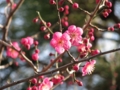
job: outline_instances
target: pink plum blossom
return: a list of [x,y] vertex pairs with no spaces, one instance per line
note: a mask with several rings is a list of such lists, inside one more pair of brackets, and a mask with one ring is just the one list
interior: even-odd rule
[[21,40],[21,44],[22,44],[29,50],[31,45],[34,44],[34,39],[31,37],[25,37],[27,38],[22,38]]
[[28,41],[28,44],[31,45],[34,43],[34,39],[31,37],[27,37]]
[[88,62],[87,61],[84,67],[82,69],[82,76],[84,76],[88,74],[91,74],[92,73],[94,69],[94,64],[97,62],[94,60],[92,60]]
[[50,42],[51,46],[54,48],[55,48],[56,51],[60,54],[64,52],[66,50],[70,49],[71,46],[70,37],[67,33],[63,33],[63,34],[60,32],[55,32],[53,35],[53,37],[51,41]]
[[59,74],[57,75],[56,75],[52,78],[52,82],[55,84],[59,84],[57,83],[63,84],[64,76],[63,76]]
[[72,7],[75,9],[79,8],[79,4],[77,3],[73,3]]
[[79,64],[78,66],[77,64],[73,66],[73,70],[75,70],[77,72],[79,69]]
[[70,36],[72,45],[76,46],[80,43],[82,39],[81,34],[82,36],[83,32],[82,28],[78,27],[74,26],[76,25],[73,25],[69,26],[67,31],[66,31]]
[[84,44],[79,44],[77,47],[78,51],[81,53],[86,51],[86,45]]
[[[7,47],[7,56],[15,59],[16,58],[17,58],[19,54],[20,53],[15,50],[9,47]],[[20,49],[20,48],[17,42],[12,42],[12,46],[19,51]]]
[[34,39],[31,37],[25,37],[27,38],[23,38],[22,37],[21,42],[23,45],[28,45],[26,44],[32,45],[34,43]]
[[35,62],[36,61],[40,58],[39,57],[38,53],[34,53],[33,55],[32,53],[32,58]]
[[83,85],[82,81],[76,80],[76,81],[79,86],[83,86]]
[[51,82],[49,78],[45,78],[41,84],[40,83],[39,90],[50,90],[52,88],[53,84],[52,80]]
[[101,52],[97,49],[93,50],[91,52],[92,55],[96,55],[100,53]]

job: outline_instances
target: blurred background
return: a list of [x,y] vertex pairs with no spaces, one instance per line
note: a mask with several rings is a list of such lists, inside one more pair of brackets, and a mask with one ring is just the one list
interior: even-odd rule
[[[19,8],[13,17],[13,19],[9,29],[8,38],[8,39],[12,41],[16,41],[20,42],[20,39],[27,36],[31,36],[35,38],[35,39],[39,41],[39,50],[40,48],[39,60],[40,68],[50,63],[50,60],[55,58],[49,56],[49,53],[55,53],[54,49],[50,46],[49,41],[44,39],[44,34],[45,36],[46,32],[41,32],[40,29],[40,23],[33,23],[33,19],[38,16],[37,15],[36,11],[40,11],[42,18],[47,22],[51,22],[52,26],[56,26],[53,29],[54,33],[59,27],[58,23],[57,25],[58,19],[56,8],[54,5],[50,5],[48,0],[25,0],[21,7]],[[95,58],[97,62],[95,66],[95,70],[93,74],[82,77],[81,75],[81,71],[80,71],[76,73],[76,77],[83,82],[83,86],[81,87],[76,84],[73,83],[71,79],[68,80],[61,85],[54,89],[57,90],[120,90],[120,89],[117,88],[120,87],[120,51],[113,53],[102,56]],[[92,23],[100,28],[106,30],[102,32],[95,30],[95,41],[91,44],[93,44],[93,48],[98,48],[102,52],[120,47],[120,29],[115,29],[115,31],[113,32],[108,31],[107,28],[115,25],[115,24],[120,22],[120,0],[109,0],[113,3],[112,11],[108,17],[106,18],[103,17],[102,13],[100,13],[97,17],[93,19]],[[10,66],[9,67],[4,69],[0,69],[0,87],[8,83],[28,77],[34,75],[33,69],[24,61],[21,61],[19,58],[13,61],[15,62]],[[69,13],[70,14],[66,15],[68,18],[69,25],[73,24],[80,27],[83,27],[85,20],[86,16],[82,11],[78,10],[72,9],[71,5],[66,1],[65,6],[66,4],[70,6]],[[96,6],[95,0],[74,0],[74,2],[78,2],[80,7],[90,12],[92,12]],[[4,13],[4,9],[7,5],[6,0],[0,0],[0,24],[4,24],[6,21],[6,19],[3,13]],[[22,83],[6,89],[4,90],[26,90],[27,86],[28,86],[28,82],[23,82],[25,83]],[[14,60],[6,57],[6,53],[4,51],[4,59],[1,63],[1,65],[7,64],[9,62]],[[31,59],[31,55],[34,49],[35,48],[31,48],[31,50],[29,51],[25,49],[26,55],[27,56]],[[69,58],[65,55],[64,58],[62,65],[68,62],[69,62]],[[76,55],[76,49],[73,48],[71,51],[72,54]],[[2,31],[0,28],[0,40],[2,37]],[[67,28],[67,26],[63,26],[64,30],[68,29]],[[15,3],[18,3],[19,0],[14,0]],[[65,15],[61,12],[61,16]]]

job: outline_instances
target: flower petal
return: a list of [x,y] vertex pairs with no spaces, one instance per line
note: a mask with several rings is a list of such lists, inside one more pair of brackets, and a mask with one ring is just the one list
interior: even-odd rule
[[57,43],[58,42],[54,39],[53,38],[50,42],[50,44],[52,47],[56,47]]
[[61,38],[62,37],[62,33],[60,32],[56,32],[53,34],[53,38],[57,40]]
[[54,48],[56,49],[55,50],[60,54],[61,54],[66,50],[62,47],[58,46]]

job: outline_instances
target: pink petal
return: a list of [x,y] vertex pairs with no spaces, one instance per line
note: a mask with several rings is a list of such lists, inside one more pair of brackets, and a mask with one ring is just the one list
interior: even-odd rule
[[15,59],[16,58],[17,58],[19,53],[15,51],[16,52],[12,52],[11,55],[11,57]]
[[60,32],[56,32],[53,34],[53,38],[57,40],[61,38],[62,37],[62,33]]
[[78,37],[72,41],[72,45],[77,46],[81,43],[82,39],[82,37],[80,36]]
[[34,43],[34,39],[31,37],[27,37],[28,41],[28,44],[32,45]]
[[76,26],[74,25],[72,25],[68,27],[68,31],[70,32],[74,32],[72,31],[76,30]]
[[23,45],[27,45],[28,43],[28,39],[27,38],[23,38],[22,37],[21,42]]
[[70,35],[69,37],[68,33],[63,33],[62,38],[60,39],[66,40],[70,40]]
[[71,47],[71,42],[69,41],[65,41],[64,46],[62,46],[66,49],[64,50],[69,50]]
[[61,54],[66,50],[62,47],[58,46],[54,48],[56,49],[55,50],[60,54]]
[[76,30],[79,34],[80,36],[81,34],[82,36],[83,32],[82,28],[78,27],[77,26]]
[[90,64],[96,64],[96,60],[89,61],[92,63]]
[[50,82],[49,87],[51,88],[53,86],[53,82]]
[[15,48],[18,50],[20,50],[20,48],[17,42],[12,42],[12,44],[14,47]]
[[50,44],[52,47],[56,47],[57,43],[58,42],[54,39],[53,38],[50,42]]
[[49,78],[46,78],[43,80],[43,83],[47,84],[45,83],[49,82]]

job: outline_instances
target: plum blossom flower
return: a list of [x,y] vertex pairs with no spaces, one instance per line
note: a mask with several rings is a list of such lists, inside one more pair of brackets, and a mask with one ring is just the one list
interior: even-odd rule
[[28,36],[29,37],[23,38],[21,40],[21,44],[22,44],[29,50],[31,45],[34,44],[34,39],[33,38]]
[[50,42],[51,46],[54,48],[55,48],[56,51],[60,54],[64,52],[66,50],[70,49],[71,46],[70,37],[67,33],[63,33],[63,34],[60,32],[55,32],[53,35],[53,37],[51,41]]
[[77,47],[78,51],[81,52],[81,53],[86,51],[86,45],[84,44],[79,44]]
[[53,82],[48,79],[50,78],[45,78],[41,84],[40,83],[39,90],[50,90],[52,88],[53,84]]
[[59,84],[57,83],[63,84],[64,76],[63,76],[59,74],[57,75],[56,75],[52,78],[52,82],[55,84]]
[[65,32],[68,33],[70,36],[72,45],[76,46],[80,43],[82,39],[81,34],[82,36],[83,32],[82,28],[78,27],[74,26],[76,25],[72,25],[70,26],[69,26],[67,31]]
[[91,52],[92,55],[96,55],[100,53],[101,52],[97,49],[93,50]]
[[[16,58],[18,57],[19,53],[15,50],[9,47],[7,47],[7,56],[15,59]],[[12,42],[12,46],[19,51],[20,49],[20,48],[17,42]]]
[[94,69],[94,64],[97,62],[94,60],[92,60],[88,62],[87,61],[84,67],[82,69],[82,76],[84,76],[88,74],[91,74],[92,73]]
[[26,44],[32,45],[34,43],[34,39],[33,38],[28,36],[29,37],[23,38],[21,39],[21,43],[24,45],[28,45]]
[[39,57],[38,53],[34,53],[33,55],[32,53],[32,58],[35,62],[36,61],[40,58]]

